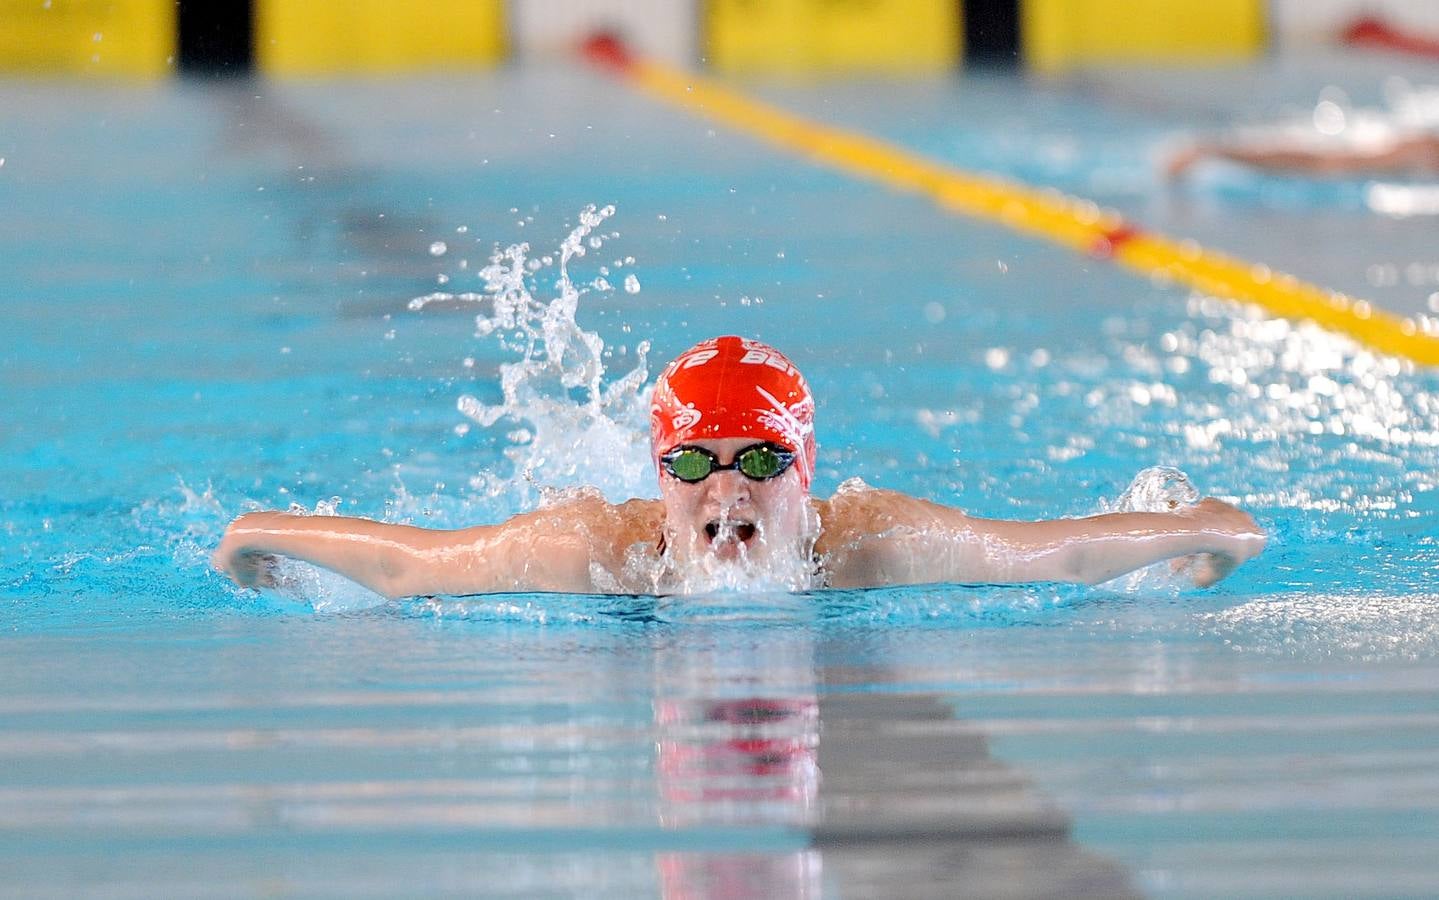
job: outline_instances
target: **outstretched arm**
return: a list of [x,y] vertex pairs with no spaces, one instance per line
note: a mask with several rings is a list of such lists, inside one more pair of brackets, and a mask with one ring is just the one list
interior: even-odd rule
[[883,584],[909,584],[950,581],[1004,583],[1043,581],[1099,583],[1165,559],[1185,559],[1191,563],[1189,575],[1202,587],[1213,583],[1262,550],[1266,538],[1250,516],[1229,504],[1210,497],[1191,507],[1160,513],[1119,513],[1037,522],[1020,522],[972,518],[958,510],[892,492],[872,491],[850,498],[837,497],[828,505],[833,530],[825,542],[835,587]]
[[277,512],[249,513],[232,522],[212,557],[212,565],[244,587],[266,586],[269,563],[274,556],[293,557],[334,571],[384,596],[391,598],[433,593],[456,594],[524,590],[588,591],[590,545],[584,529],[550,511],[520,515],[502,524],[454,530],[434,530],[349,517],[296,515]]
[[1427,134],[1398,139],[1382,146],[1366,147],[1313,149],[1299,145],[1211,142],[1192,144],[1171,155],[1165,162],[1166,176],[1172,180],[1181,178],[1198,163],[1206,159],[1226,160],[1266,171],[1330,177],[1371,174],[1407,174],[1439,172],[1439,138]]

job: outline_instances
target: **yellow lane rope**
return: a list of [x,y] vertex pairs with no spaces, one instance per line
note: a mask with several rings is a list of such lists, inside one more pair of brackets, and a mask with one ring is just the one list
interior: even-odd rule
[[599,37],[585,46],[587,56],[651,95],[703,115],[819,163],[902,191],[927,195],[943,208],[976,218],[992,221],[1098,258],[1109,259],[1146,276],[1185,285],[1208,294],[1256,304],[1272,314],[1292,320],[1308,320],[1352,338],[1376,350],[1429,365],[1439,365],[1439,335],[1432,327],[1376,309],[1372,304],[1201,247],[1193,241],[1177,240],[1144,230],[1094,202],[944,165],[869,136],[813,122],[747,97],[701,76],[629,55],[619,43]]

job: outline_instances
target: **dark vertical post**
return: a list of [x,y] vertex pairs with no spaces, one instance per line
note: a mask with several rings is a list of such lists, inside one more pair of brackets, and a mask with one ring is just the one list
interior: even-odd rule
[[221,75],[244,75],[250,73],[253,63],[252,0],[178,0],[178,69],[186,74]]
[[1016,65],[1020,63],[1020,47],[1019,0],[960,0],[964,27],[964,55],[966,65]]

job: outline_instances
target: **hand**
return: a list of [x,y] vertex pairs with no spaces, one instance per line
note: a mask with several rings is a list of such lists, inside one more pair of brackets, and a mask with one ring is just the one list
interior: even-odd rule
[[1261,552],[1266,542],[1266,536],[1251,516],[1238,508],[1215,498],[1205,498],[1193,506],[1182,510],[1178,514],[1194,520],[1205,537],[1211,540],[1215,547],[1207,551],[1175,559],[1171,564],[1171,571],[1187,574],[1198,587],[1207,587],[1224,578],[1241,564]]
[[1239,561],[1226,554],[1200,553],[1171,560],[1170,567],[1174,574],[1187,576],[1198,587],[1203,588],[1208,587],[1225,577],[1239,565]]
[[236,519],[229,525],[221,542],[212,555],[211,562],[214,569],[228,576],[239,586],[250,588],[268,588],[276,586],[274,567],[278,559],[274,555],[245,547],[242,531],[257,524],[257,519],[268,514],[262,513],[250,513]]

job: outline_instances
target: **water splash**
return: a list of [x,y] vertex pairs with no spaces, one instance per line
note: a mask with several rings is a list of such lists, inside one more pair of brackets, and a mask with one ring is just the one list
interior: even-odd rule
[[[606,385],[605,343],[596,332],[582,328],[576,318],[582,295],[614,290],[602,274],[578,285],[572,274],[572,264],[616,234],[597,231],[616,209],[587,205],[556,253],[533,257],[529,243],[517,243],[496,251],[478,275],[484,286],[479,292],[437,292],[411,300],[408,308],[418,311],[435,302],[477,303],[485,308],[475,316],[475,337],[495,340],[502,350],[517,357],[499,366],[502,402],[490,406],[470,393],[457,398],[457,408],[467,418],[486,430],[506,419],[518,426],[509,431],[504,455],[513,463],[513,473],[485,471],[471,479],[471,487],[492,498],[507,493],[518,506],[534,503],[534,491],[582,484],[594,486],[612,500],[654,495],[653,472],[648,453],[647,340],[635,345],[635,366]],[[540,274],[555,269],[554,295],[546,300]]]
[[814,561],[793,553],[776,553],[759,557],[747,555],[742,549],[740,557],[733,560],[720,559],[708,554],[700,556],[682,570],[667,557],[656,561],[634,560],[626,567],[630,578],[652,586],[651,591],[656,594],[693,596],[706,595],[746,595],[763,597],[784,592],[805,591],[821,587],[822,579]]
[[[1101,511],[1117,513],[1134,512],[1170,512],[1192,505],[1201,499],[1201,491],[1192,484],[1188,475],[1179,469],[1168,466],[1154,466],[1140,470],[1121,494],[1111,503],[1100,502]],[[1135,592],[1173,594],[1192,585],[1181,563],[1178,567],[1169,561],[1163,561],[1112,579],[1110,585],[1131,593]]]
[[1172,512],[1181,506],[1192,505],[1200,499],[1200,494],[1183,471],[1169,466],[1155,466],[1140,471],[1121,495],[1116,499],[1110,511],[1117,512]]

